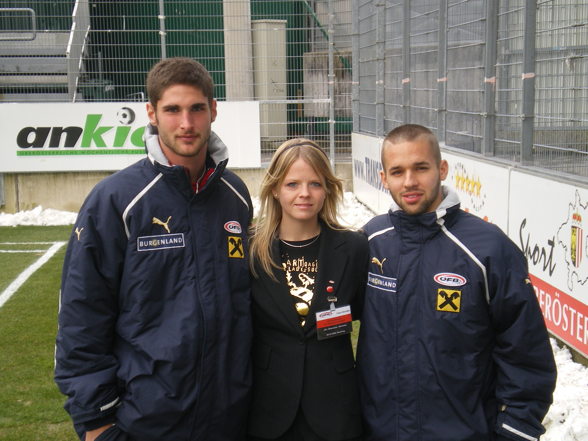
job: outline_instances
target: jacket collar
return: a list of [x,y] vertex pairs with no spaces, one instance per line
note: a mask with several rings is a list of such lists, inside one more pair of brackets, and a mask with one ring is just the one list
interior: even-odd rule
[[[401,234],[405,232],[409,234],[413,230],[417,228],[424,228],[429,230],[433,233],[437,231],[448,219],[452,217],[452,213],[458,212],[460,208],[459,198],[456,192],[451,188],[446,186],[442,186],[442,190],[444,197],[439,206],[434,212],[430,212],[417,215],[407,215],[393,200],[389,213],[391,221],[395,227]],[[423,235],[422,239],[426,239]]]
[[[158,131],[156,127],[149,123],[146,127],[144,133],[143,138],[148,159],[158,169],[164,173],[174,173],[178,176],[184,175],[183,167],[177,166],[172,166],[162,150],[159,141]],[[224,143],[215,132],[211,132],[208,142],[208,148],[205,168],[214,168],[213,174],[208,178],[207,183],[216,180],[216,176],[221,174],[224,170],[228,161],[228,149]],[[177,170],[182,169],[181,175]]]
[[[450,187],[443,185],[441,187],[443,198],[439,206],[434,212],[437,219],[444,217],[448,209],[460,204],[459,198],[456,192]],[[404,212],[400,207],[393,199],[390,208],[390,212],[394,213],[399,212]]]
[[[165,156],[160,146],[159,141],[158,128],[149,123],[146,127],[143,136],[146,151],[151,162],[155,161],[161,164],[169,167],[171,166],[168,160]],[[208,150],[207,154],[211,157],[215,164],[220,164],[221,162],[228,161],[228,149],[224,143],[215,132],[211,131],[211,132],[208,142]]]

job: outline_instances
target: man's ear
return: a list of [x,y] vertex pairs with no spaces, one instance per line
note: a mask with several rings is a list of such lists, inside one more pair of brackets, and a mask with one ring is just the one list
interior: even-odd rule
[[217,114],[217,103],[216,99],[213,99],[211,102],[211,122],[214,122],[216,118]]
[[150,122],[153,126],[157,126],[156,110],[150,102],[147,102],[146,105],[147,114]]
[[440,173],[440,180],[443,181],[445,180],[448,174],[448,164],[446,160],[441,160],[439,167]]
[[385,189],[389,190],[388,185],[386,178],[386,175],[384,170],[380,170],[380,177],[383,185]]

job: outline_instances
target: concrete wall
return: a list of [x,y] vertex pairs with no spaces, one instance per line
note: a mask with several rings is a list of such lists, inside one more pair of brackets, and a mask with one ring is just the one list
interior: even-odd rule
[[[77,212],[87,195],[98,182],[113,173],[110,172],[71,172],[69,173],[30,173],[4,174],[4,206],[0,207],[0,212],[13,213],[32,209],[38,206],[66,211]],[[266,168],[257,168],[255,169],[233,169],[245,182],[252,196],[257,196],[262,179]],[[345,191],[352,191],[353,185],[351,163],[336,164],[336,173],[344,182]]]
[[5,205],[0,210],[9,213],[28,210],[39,206],[67,211],[78,211],[83,201],[94,185],[105,177],[111,174],[110,172],[73,172],[71,173],[32,173],[4,174]]

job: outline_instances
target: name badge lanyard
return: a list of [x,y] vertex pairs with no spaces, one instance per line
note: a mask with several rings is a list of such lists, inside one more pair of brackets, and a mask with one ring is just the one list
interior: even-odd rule
[[330,280],[329,284],[326,288],[328,302],[330,302],[330,306],[328,310],[320,311],[316,313],[317,336],[318,340],[322,340],[339,336],[351,333],[352,329],[352,322],[351,309],[349,305],[336,307],[337,297],[335,294],[334,281]]

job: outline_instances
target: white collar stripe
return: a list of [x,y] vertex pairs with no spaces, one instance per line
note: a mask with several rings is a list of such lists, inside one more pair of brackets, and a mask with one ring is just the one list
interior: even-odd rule
[[489,304],[490,300],[488,282],[486,268],[474,254],[455,236],[441,223],[441,228],[444,233],[465,252],[476,264],[481,270],[483,274],[486,294],[486,299]]
[[250,208],[248,202],[247,204],[247,200],[239,193],[237,189],[232,186],[223,176],[221,179],[222,183],[223,182],[237,195],[248,209]]
[[368,237],[368,241],[371,240],[371,239],[394,229],[394,227],[389,227],[382,230],[377,231],[373,233]]
[[130,231],[126,221],[128,214],[131,209],[149,190],[157,181],[163,177],[163,173],[159,173],[140,193],[138,193],[135,197],[124,210],[122,218],[125,229],[125,231],[128,240],[130,237]]

